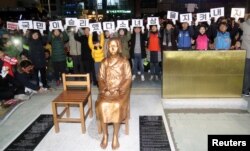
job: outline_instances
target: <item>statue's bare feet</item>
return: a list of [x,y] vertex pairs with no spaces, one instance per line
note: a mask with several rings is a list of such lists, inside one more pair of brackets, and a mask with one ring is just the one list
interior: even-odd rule
[[106,148],[108,144],[108,135],[104,135],[102,141],[100,145],[102,149],[106,149]]
[[119,148],[120,147],[118,139],[118,137],[114,136],[113,135],[112,148],[114,150],[115,150]]

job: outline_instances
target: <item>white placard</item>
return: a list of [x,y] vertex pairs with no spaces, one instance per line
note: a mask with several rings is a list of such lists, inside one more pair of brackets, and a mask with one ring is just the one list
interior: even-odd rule
[[211,22],[210,13],[208,12],[204,13],[198,13],[196,14],[197,18],[195,23],[197,26],[198,22],[206,22],[210,25]]
[[171,19],[175,25],[176,21],[177,19],[178,21],[178,17],[179,13],[174,11],[168,11],[167,15],[167,19]]
[[221,8],[214,8],[210,9],[210,13],[211,17],[212,17],[216,20],[214,21],[217,21],[219,17],[224,16],[224,7],[219,7]]
[[147,20],[147,29],[149,29],[149,26],[152,25],[157,25],[158,27],[158,31],[160,29],[159,18],[157,17],[148,17]]
[[91,23],[89,24],[90,32],[95,32],[99,33],[102,32],[102,27],[100,22],[96,22],[98,23]]
[[77,24],[78,28],[90,27],[89,26],[89,19],[78,19],[78,24],[77,22],[78,26]]
[[124,28],[128,30],[129,32],[129,24],[128,20],[117,20],[117,26],[116,30],[117,32],[120,28]]
[[62,21],[58,20],[60,21],[50,21],[49,24],[49,30],[51,31],[55,29],[59,29],[63,31],[64,31],[64,29],[62,25]]
[[186,22],[189,23],[190,26],[192,22],[192,13],[187,13],[185,14],[180,14],[180,22],[182,23]]
[[133,28],[136,27],[141,27],[142,28],[142,32],[144,32],[143,19],[132,19],[132,25],[130,26],[131,30],[131,32],[133,32]]
[[19,29],[33,29],[33,27],[32,20],[20,20],[19,19],[18,24]]
[[22,29],[25,34],[26,32],[26,30],[29,29],[33,29],[33,27],[32,20],[20,20],[19,19],[18,24],[19,29]]
[[244,18],[245,14],[245,8],[232,8],[231,11],[231,17],[234,17],[237,22],[239,18]]
[[103,30],[106,30],[112,33],[115,31],[115,22],[103,22]]
[[43,31],[46,30],[46,23],[44,22],[37,21],[33,21],[33,29],[39,30],[42,35],[43,35]]
[[78,20],[77,18],[65,18],[65,26],[68,26],[66,27],[71,26],[77,26]]
[[33,21],[33,29],[40,30],[46,30],[46,23],[44,22],[37,21]]
[[7,20],[7,29],[12,30],[17,30],[18,28],[18,23],[14,22],[8,22]]

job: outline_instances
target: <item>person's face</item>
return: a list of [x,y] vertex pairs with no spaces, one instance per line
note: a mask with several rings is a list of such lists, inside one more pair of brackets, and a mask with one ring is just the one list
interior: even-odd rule
[[59,36],[60,35],[60,31],[56,29],[55,28],[54,34],[55,36]]
[[141,31],[141,29],[137,27],[137,28],[134,29],[135,33],[140,33]]
[[110,37],[110,32],[109,31],[105,31],[105,37]]
[[156,32],[157,30],[157,26],[152,26],[151,28],[152,32]]
[[37,40],[39,36],[38,37],[38,33],[33,33],[32,36],[33,39],[36,40]]
[[167,24],[166,27],[167,30],[170,30],[174,27],[170,24]]
[[120,30],[119,33],[120,36],[123,36],[125,34],[124,30]]
[[182,27],[184,30],[188,28],[188,23],[182,23]]
[[33,69],[33,65],[28,65],[30,66],[24,67],[23,66],[22,71],[27,74],[30,74]]
[[90,29],[89,28],[85,28],[84,30],[84,34],[88,36],[90,32]]
[[221,32],[226,32],[227,28],[227,26],[222,24],[222,26],[221,24],[219,28]]
[[199,30],[200,34],[204,34],[206,31],[207,30],[203,27],[202,26]]
[[109,47],[109,53],[113,56],[118,54],[118,43],[117,45],[116,40],[115,42],[114,40],[110,42]]

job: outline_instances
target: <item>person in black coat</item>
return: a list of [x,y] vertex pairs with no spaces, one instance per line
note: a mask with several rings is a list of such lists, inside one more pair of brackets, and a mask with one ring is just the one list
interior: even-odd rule
[[146,58],[146,54],[145,45],[146,38],[145,34],[142,33],[142,31],[141,27],[136,27],[133,29],[133,33],[131,37],[130,44],[131,42],[130,51],[130,56],[132,60],[133,68],[133,73],[132,80],[134,80],[138,71],[138,67],[141,74],[141,80],[143,81],[145,80],[144,75],[143,59]]
[[176,41],[177,39],[176,35],[176,31],[174,27],[174,25],[172,21],[166,21],[164,24],[164,29],[163,29],[160,31],[161,35],[161,42],[162,42],[161,44],[162,50],[177,50],[177,45]]
[[22,60],[19,65],[18,68],[18,69],[15,74],[15,76],[18,82],[19,82],[23,85],[22,86],[30,89],[36,92],[43,92],[45,89],[44,88],[39,86],[40,85],[34,84],[32,83],[31,80],[32,73],[34,66],[30,60]]
[[82,30],[83,29],[79,29],[77,33],[75,35],[75,40],[79,41],[81,44],[81,56],[83,63],[84,73],[90,73],[91,76],[93,80],[95,86],[97,83],[97,81],[95,75],[94,65],[94,61],[91,54],[91,50],[88,43],[89,29],[90,28],[85,28]]
[[42,37],[40,31],[36,30],[34,30],[30,32],[30,35],[28,39],[26,39],[26,42],[29,47],[29,53],[30,59],[32,62],[34,66],[34,75],[36,82],[36,83],[38,87],[40,82],[39,77],[39,71],[41,76],[41,81],[43,85],[43,87],[48,88],[49,88],[48,83],[47,85],[46,72],[46,61],[45,57],[44,48],[43,46],[46,44],[47,40],[45,37]]

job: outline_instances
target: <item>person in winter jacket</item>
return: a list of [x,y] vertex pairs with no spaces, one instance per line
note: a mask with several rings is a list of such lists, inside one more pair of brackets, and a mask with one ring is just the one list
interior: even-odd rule
[[161,60],[161,37],[159,32],[157,28],[157,25],[153,25],[150,27],[150,31],[148,35],[148,43],[147,41],[148,46],[149,47],[147,47],[150,53],[150,71],[151,75],[150,80],[153,80],[155,75],[155,80],[159,80],[160,76],[160,68],[159,63]]
[[199,33],[196,39],[196,50],[201,50],[199,51],[205,50],[209,49],[208,48],[209,39],[206,33],[206,27],[204,25],[200,25],[202,26],[199,26]]
[[120,38],[122,46],[122,55],[129,60],[130,59],[129,46],[128,44],[131,38],[131,36],[130,32],[127,31],[127,29],[124,29],[122,28],[117,31],[119,32],[115,34],[116,36],[116,37]]
[[22,86],[31,90],[34,92],[43,92],[47,89],[45,89],[36,84],[34,84],[31,82],[31,78],[32,72],[34,67],[31,61],[27,60],[24,60],[20,62],[18,69],[15,74],[16,79],[17,77],[18,83],[19,81],[22,85]]
[[161,38],[162,44],[161,42],[162,50],[177,50],[176,35],[176,30],[174,29],[174,25],[172,21],[168,21],[164,23],[166,24],[165,25],[164,27],[161,31]]
[[141,27],[136,27],[133,29],[133,33],[131,37],[130,55],[132,59],[133,69],[133,74],[132,79],[133,81],[136,77],[137,72],[138,74],[138,67],[141,74],[141,81],[143,81],[145,80],[144,73],[143,59],[147,58],[146,57],[145,42],[145,36],[142,32],[142,31]]
[[219,24],[219,30],[217,32],[217,36],[216,36],[214,41],[215,45],[215,49],[218,50],[229,50],[231,46],[231,39],[230,34],[231,33],[227,32],[227,24],[223,22]]
[[42,36],[39,30],[33,30],[29,33],[31,34],[27,40],[27,42],[26,42],[29,47],[29,53],[30,59],[32,63],[34,66],[34,75],[36,82],[36,83],[38,87],[40,82],[39,77],[39,73],[40,71],[41,79],[41,80],[43,87],[49,88],[48,83],[47,85],[46,70],[46,64],[44,50],[44,43],[45,45],[47,41],[47,37],[42,37]]
[[84,73],[89,73],[91,78],[91,81],[93,81],[94,85],[97,85],[97,80],[95,76],[94,63],[94,61],[92,57],[91,50],[88,43],[88,38],[90,34],[90,29],[88,28],[84,28],[82,29],[80,28],[75,35],[75,39],[81,43],[81,57],[83,64]]
[[93,38],[93,33],[89,35],[88,39],[88,43],[91,50],[92,58],[93,58],[95,63],[94,62],[95,72],[96,77],[98,80],[98,76],[100,65],[103,59],[105,58],[104,53],[104,37],[103,33],[100,33],[100,39],[99,41],[97,37],[95,38]]
[[181,28],[179,31],[177,28],[177,36],[178,34],[177,41],[177,46],[179,50],[190,50],[192,45],[192,38],[194,35],[194,31],[192,26],[188,26],[190,25],[186,22],[184,22],[181,24]]
[[68,47],[69,45],[69,55],[72,57],[74,66],[73,67],[73,72],[76,74],[83,73],[83,63],[81,57],[81,43],[75,39],[74,34],[75,36],[75,31],[69,30],[68,29],[67,34],[69,38]]
[[66,54],[64,50],[64,43],[68,41],[68,37],[65,31],[63,32],[60,31],[62,30],[56,29],[51,31],[53,32],[51,33],[50,31],[48,37],[48,41],[51,43],[52,47],[51,59],[53,64],[55,77],[57,86],[60,85],[61,82],[60,81],[61,74],[66,72]]

